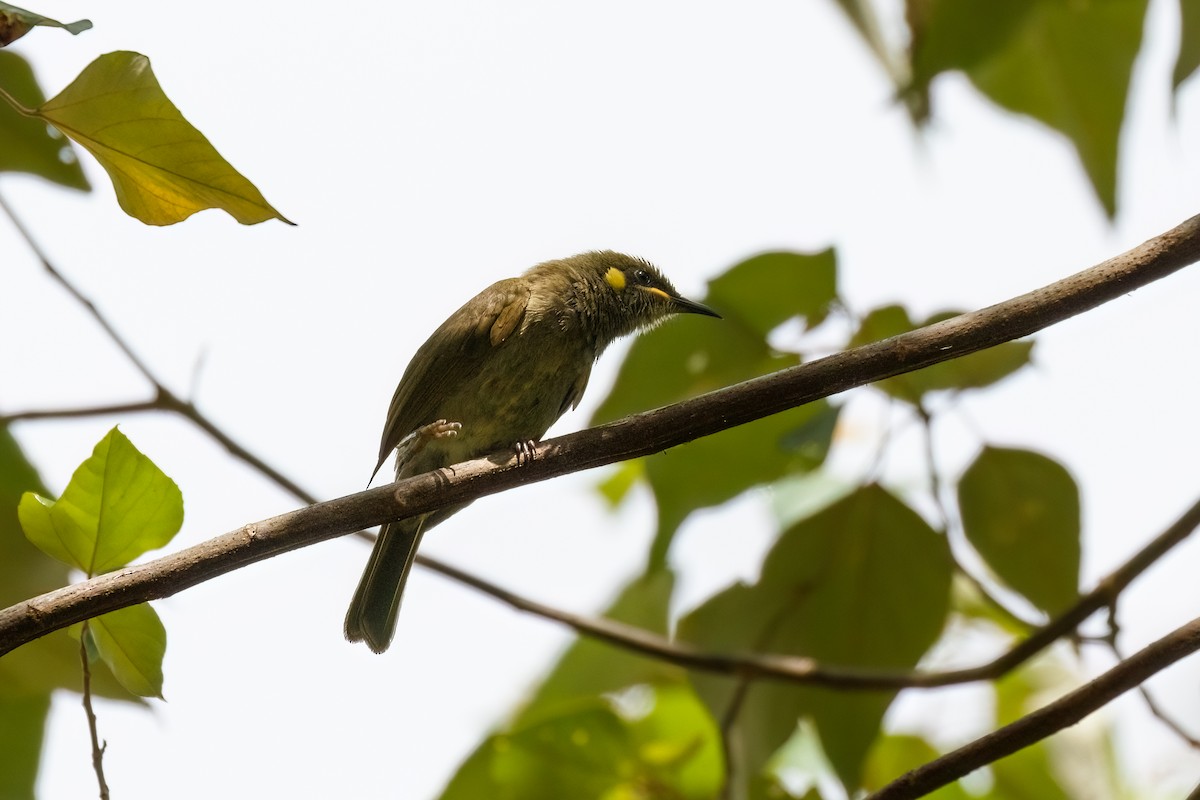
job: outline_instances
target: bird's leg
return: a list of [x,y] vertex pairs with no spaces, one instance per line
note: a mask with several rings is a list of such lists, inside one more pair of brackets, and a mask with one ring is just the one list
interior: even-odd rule
[[401,463],[417,454],[433,440],[455,437],[462,428],[462,424],[441,419],[421,427],[406,436],[397,447],[398,457]]
[[514,446],[518,466],[523,466],[533,461],[537,444],[535,440],[530,439],[516,442]]

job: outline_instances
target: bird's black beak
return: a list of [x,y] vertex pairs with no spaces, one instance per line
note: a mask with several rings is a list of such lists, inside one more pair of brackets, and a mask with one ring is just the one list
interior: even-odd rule
[[690,313],[703,315],[721,319],[721,315],[709,307],[701,303],[679,296],[673,296],[671,300],[675,310],[680,313]]

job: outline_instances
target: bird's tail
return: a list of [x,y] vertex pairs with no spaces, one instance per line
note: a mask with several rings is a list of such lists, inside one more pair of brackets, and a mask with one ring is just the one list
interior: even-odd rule
[[425,528],[428,514],[383,526],[353,598],[346,616],[344,629],[346,638],[352,642],[363,641],[376,653],[383,653],[390,644],[394,634],[403,591]]

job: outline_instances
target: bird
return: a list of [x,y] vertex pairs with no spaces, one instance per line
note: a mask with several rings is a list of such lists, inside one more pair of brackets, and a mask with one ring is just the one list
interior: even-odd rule
[[[398,384],[388,410],[373,478],[395,451],[397,481],[512,447],[520,464],[532,457],[533,446],[556,420],[579,404],[595,361],[615,339],[652,327],[676,314],[721,315],[704,304],[684,298],[654,265],[642,259],[609,250],[587,252],[538,264],[519,276],[493,283],[452,314],[415,353]],[[364,642],[375,654],[385,652],[393,638],[403,590],[423,534],[467,505],[460,504],[383,525],[347,612],[343,633],[350,642]]]

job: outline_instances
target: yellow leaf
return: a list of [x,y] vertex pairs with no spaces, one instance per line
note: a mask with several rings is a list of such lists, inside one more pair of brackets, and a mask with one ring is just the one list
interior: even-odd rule
[[174,224],[205,208],[222,208],[242,224],[254,224],[273,218],[292,224],[267,202],[256,187],[222,158],[208,140],[186,120],[162,90],[145,55],[120,50],[97,58],[62,92],[32,112],[92,153],[112,179],[119,203],[128,214],[152,226]]

